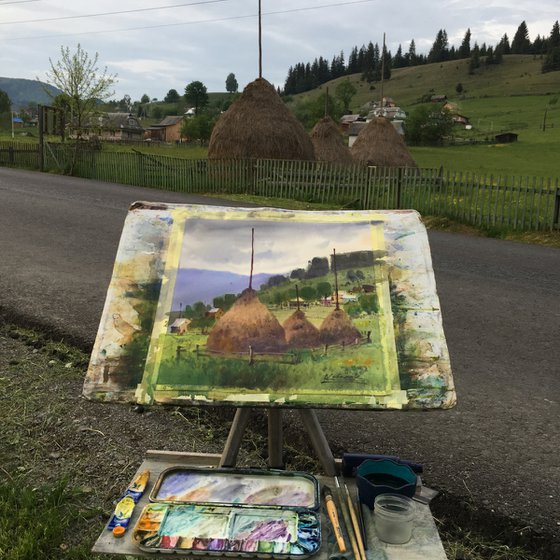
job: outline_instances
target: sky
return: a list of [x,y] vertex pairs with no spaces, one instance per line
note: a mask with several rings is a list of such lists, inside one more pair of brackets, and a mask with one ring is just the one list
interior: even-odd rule
[[[186,85],[195,80],[201,80],[210,92],[225,91],[225,81],[229,73],[234,73],[241,90],[258,76],[258,0],[98,0],[94,2],[59,0],[0,0],[0,77],[44,80],[51,63],[59,60],[61,47],[68,47],[72,53],[78,44],[93,57],[98,52],[99,68],[117,76],[114,99],[120,100],[126,95],[137,101],[143,95],[162,100],[171,88],[183,94]],[[428,53],[439,29],[445,29],[451,45],[459,46],[468,27],[472,32],[471,47],[475,41],[495,45],[506,32],[511,41],[520,23],[526,21],[532,41],[538,34],[548,36],[555,20],[559,18],[558,0],[542,0],[536,3],[531,0],[442,0],[438,2],[431,0],[262,0],[262,17],[263,77],[277,86],[283,86],[289,67],[322,56],[330,60],[343,50],[346,60],[352,47],[372,42],[382,45],[384,32],[388,48],[394,54],[400,43],[406,53],[413,38],[418,53]]]

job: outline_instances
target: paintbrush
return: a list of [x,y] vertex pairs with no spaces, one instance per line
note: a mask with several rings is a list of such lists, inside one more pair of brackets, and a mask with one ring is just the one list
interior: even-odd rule
[[345,553],[346,548],[336,508],[331,490],[328,486],[323,486],[321,492],[329,518],[333,527],[334,532],[339,549],[341,553]]
[[349,511],[358,546],[362,559],[366,560],[366,555],[364,545],[362,538],[362,532],[358,517],[355,510],[354,505],[347,486],[345,482],[343,482],[343,485]]
[[344,520],[352,549],[354,554],[355,560],[365,560],[366,557],[362,558],[357,542],[355,532],[353,528],[348,509],[345,505],[342,495],[341,488],[338,480],[336,476],[334,478],[337,490],[337,496],[341,505]]

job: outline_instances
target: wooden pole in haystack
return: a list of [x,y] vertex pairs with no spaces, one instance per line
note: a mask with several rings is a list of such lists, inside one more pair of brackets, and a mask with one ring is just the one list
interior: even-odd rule
[[340,309],[339,308],[339,304],[338,285],[337,275],[336,260],[336,251],[333,247],[333,269],[335,277],[335,294],[336,310]]
[[327,117],[328,113],[328,87],[326,87],[326,92],[324,110],[324,117]]
[[261,0],[259,0],[258,5],[258,31],[259,53],[259,78],[262,78],[262,26],[261,19],[262,15],[261,8]]
[[380,93],[381,97],[380,102],[380,106],[382,109],[383,105],[383,95],[384,75],[385,53],[385,32],[383,35],[383,43],[381,61],[381,86]]
[[252,228],[252,237],[251,254],[250,275],[249,285],[249,289],[252,289],[252,282],[254,263],[254,228]]

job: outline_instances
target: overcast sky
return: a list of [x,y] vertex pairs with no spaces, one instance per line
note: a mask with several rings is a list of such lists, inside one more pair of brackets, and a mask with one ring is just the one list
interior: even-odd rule
[[[171,88],[183,95],[185,85],[194,80],[201,80],[210,91],[225,91],[225,79],[230,72],[235,73],[240,89],[258,76],[258,0],[131,0],[86,2],[82,0],[0,0],[0,77],[42,79],[49,68],[49,59],[59,60],[61,46],[75,47],[79,42],[88,53],[99,53],[99,62],[113,74],[118,74],[115,98],[120,99],[127,93],[136,101],[145,93],[161,100]],[[467,0],[359,0],[262,0],[263,20],[263,76],[276,85],[283,85],[289,67],[300,61],[306,62],[320,56],[330,59],[342,50],[347,58],[352,47],[373,42],[381,45],[385,31],[389,50],[394,54],[400,42],[406,52],[411,39],[415,40],[417,53],[427,53],[439,29],[446,29],[451,45],[459,45],[468,26],[472,33],[472,42],[495,44],[506,32],[511,40],[521,21],[527,22],[531,40],[538,34],[548,36],[555,20],[559,18],[559,0]]]
[[289,272],[297,268],[306,268],[309,261],[314,257],[329,257],[335,248],[337,253],[364,250],[374,250],[370,222],[342,223],[303,223],[272,221],[216,220],[193,219],[186,222],[184,243],[179,268],[207,269],[225,271],[248,276],[250,271],[251,251],[251,228],[255,228],[255,245],[254,274],[266,273],[277,274]]

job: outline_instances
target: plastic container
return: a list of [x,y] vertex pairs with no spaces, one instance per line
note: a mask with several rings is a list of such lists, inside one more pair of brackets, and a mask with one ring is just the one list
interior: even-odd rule
[[415,512],[413,501],[409,498],[398,494],[380,494],[375,498],[374,507],[374,522],[377,534],[381,541],[391,544],[406,544],[411,538],[413,529]]

